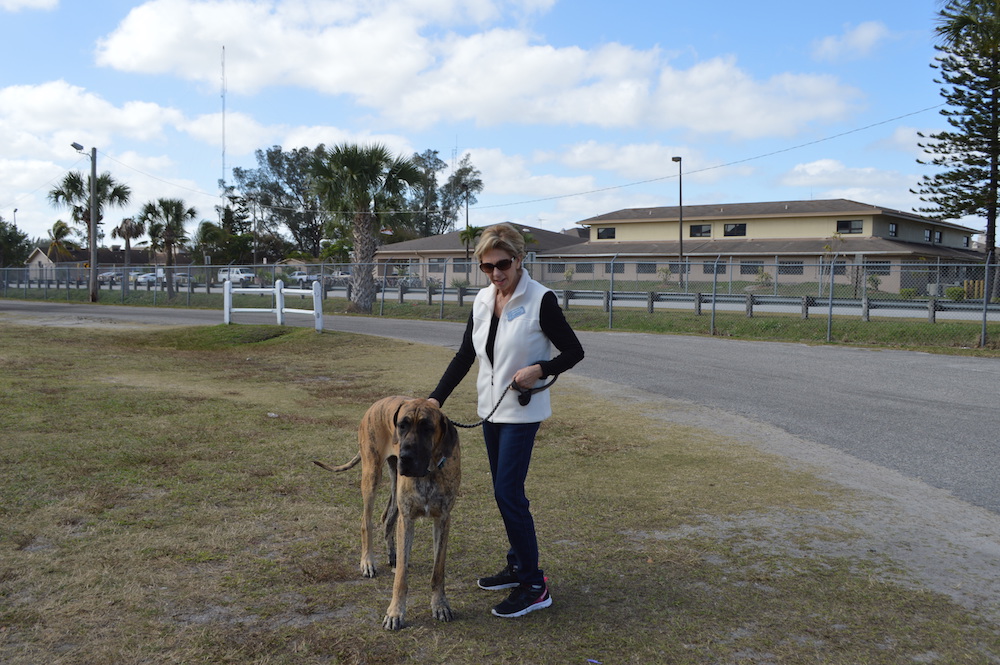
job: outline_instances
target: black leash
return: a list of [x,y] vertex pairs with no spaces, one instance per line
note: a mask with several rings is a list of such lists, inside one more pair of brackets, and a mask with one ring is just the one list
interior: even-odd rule
[[509,390],[513,389],[519,391],[518,401],[521,406],[528,406],[532,395],[547,389],[557,381],[558,375],[554,375],[552,379],[547,383],[536,388],[523,389],[519,387],[512,381],[505,389],[491,411],[485,418],[474,424],[464,424],[451,420],[452,424],[459,428],[472,429],[480,426],[491,418],[497,410]]

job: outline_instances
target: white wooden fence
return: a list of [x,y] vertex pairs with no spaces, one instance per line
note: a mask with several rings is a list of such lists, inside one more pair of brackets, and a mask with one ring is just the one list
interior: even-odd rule
[[[293,288],[285,288],[282,280],[276,280],[273,287],[234,287],[230,280],[225,280],[224,285],[224,324],[232,324],[232,312],[275,313],[278,325],[285,325],[285,313],[311,315],[314,319],[314,327],[320,333],[323,329],[322,287],[319,281],[314,281],[311,288],[307,289]],[[242,294],[253,294],[270,295],[273,299],[274,306],[265,308],[233,308],[233,293]],[[285,295],[302,296],[311,295],[313,306],[312,310],[286,307]]]

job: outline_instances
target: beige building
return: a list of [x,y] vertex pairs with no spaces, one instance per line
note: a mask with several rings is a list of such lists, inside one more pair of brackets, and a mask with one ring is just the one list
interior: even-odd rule
[[785,280],[816,281],[832,264],[835,278],[844,281],[854,278],[851,267],[860,266],[871,273],[885,276],[885,289],[901,287],[899,280],[908,265],[934,266],[956,274],[937,274],[933,279],[953,281],[961,278],[959,264],[983,263],[985,256],[973,247],[974,229],[905,212],[842,199],[829,200],[700,205],[626,209],[582,220],[579,224],[589,230],[589,241],[537,255],[546,264],[542,278],[554,279],[567,271],[591,273],[595,279],[612,272],[624,279],[639,279],[666,272],[678,280],[686,273],[692,281],[707,275],[727,274],[751,279],[763,270],[778,274]]

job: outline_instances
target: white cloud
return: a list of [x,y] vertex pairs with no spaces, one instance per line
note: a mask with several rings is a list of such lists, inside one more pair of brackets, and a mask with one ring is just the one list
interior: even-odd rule
[[849,167],[835,159],[822,159],[813,162],[797,165],[781,179],[781,186],[808,188],[815,198],[844,198],[861,202],[904,210],[910,210],[920,205],[919,197],[910,193],[909,189],[917,184],[918,176],[870,167]]
[[88,145],[107,146],[113,136],[118,135],[141,140],[156,140],[162,138],[167,127],[179,123],[183,115],[178,111],[145,102],[133,101],[117,107],[99,96],[61,80],[36,85],[12,86],[0,90],[0,146],[10,156],[29,156],[44,153],[56,160],[64,156],[70,143],[75,141]]
[[828,36],[813,43],[813,57],[818,60],[829,61],[836,61],[860,59],[868,56],[891,35],[888,29],[882,22],[868,21],[853,27],[847,27],[842,35],[836,36]]
[[11,12],[17,12],[23,10],[51,10],[56,8],[59,4],[59,0],[0,0],[0,10]]
[[702,133],[727,133],[741,139],[771,136],[793,136],[809,123],[818,121],[830,122],[846,118],[860,96],[860,91],[839,83],[834,77],[785,73],[776,75],[765,81],[757,81],[736,65],[735,57],[721,57],[700,63],[686,71],[666,69],[660,77],[659,126],[686,127]]
[[640,50],[614,42],[590,49],[539,44],[530,33],[519,28],[491,27],[467,34],[447,30],[434,20],[449,14],[449,25],[465,21],[480,25],[510,17],[511,8],[526,15],[547,10],[555,0],[460,2],[456,0],[381,0],[371,3],[251,2],[247,0],[152,0],[132,10],[119,26],[97,45],[97,63],[125,71],[174,75],[207,85],[219,85],[221,49],[225,44],[227,86],[232,92],[252,94],[268,86],[294,86],[331,95],[345,95],[402,127],[422,128],[443,122],[471,121],[480,126],[507,124],[581,125],[610,128],[633,127],[682,128],[743,138],[792,135],[810,122],[841,120],[850,110],[859,93],[831,77],[786,73],[759,80],[738,66],[734,57],[716,58],[683,70],[671,68],[658,48]]

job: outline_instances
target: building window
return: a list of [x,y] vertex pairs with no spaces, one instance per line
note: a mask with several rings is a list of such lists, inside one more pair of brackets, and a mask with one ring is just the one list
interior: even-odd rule
[[925,242],[931,242],[931,230],[929,229],[925,229],[924,232],[924,238]]
[[898,237],[898,225],[895,223],[889,223],[889,237]]
[[731,224],[725,224],[724,231],[724,236],[746,236],[746,223],[733,223]]
[[612,263],[610,262],[605,264],[605,274],[623,274],[625,271],[625,263],[621,262],[616,262]]
[[722,275],[727,273],[727,263],[719,261],[721,262],[703,262],[703,274],[715,274]]
[[837,233],[844,234],[859,234],[863,232],[863,220],[837,220]]
[[546,266],[546,271],[550,274],[561,274],[565,273],[566,269],[566,265],[563,263],[548,263]]
[[594,270],[594,263],[577,263],[575,266],[575,272],[578,274],[593,274]]
[[934,242],[940,245],[943,241],[943,235],[942,231],[935,231],[934,234]]
[[865,263],[864,266],[869,275],[889,275],[891,272],[891,261],[871,261]]
[[779,261],[778,272],[779,275],[804,275],[804,261]]
[[611,240],[616,238],[616,227],[599,227],[597,230],[597,239],[602,240]]
[[440,273],[444,272],[444,268],[446,263],[447,263],[447,259],[437,258],[433,258],[429,260],[428,272],[433,273]]
[[711,225],[705,224],[701,225],[691,225],[689,233],[690,237],[711,237]]
[[636,270],[637,274],[656,274],[657,263],[652,263],[645,262],[643,263],[638,263],[636,266]]
[[468,274],[470,271],[472,265],[472,261],[467,261],[463,259],[453,259],[453,271],[457,273],[463,273]]
[[970,237],[968,236],[964,236],[963,239],[963,247],[965,248],[969,248],[970,246]]
[[684,263],[673,262],[669,264],[669,269],[672,274],[682,274],[690,272],[690,264]]
[[834,275],[839,275],[841,276],[846,275],[846,261],[838,261],[834,263],[833,270]]
[[740,275],[758,275],[763,269],[763,261],[755,261],[741,261],[740,266]]

